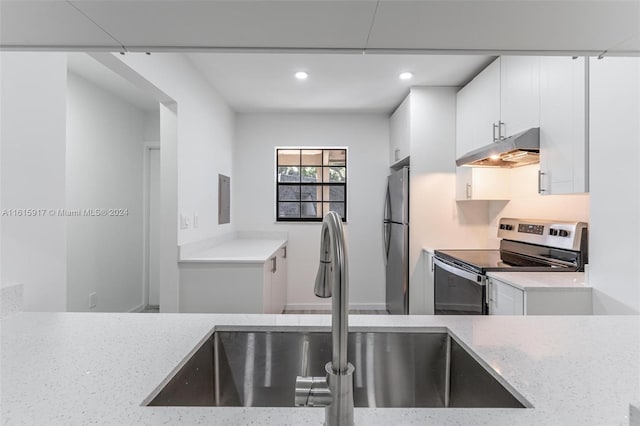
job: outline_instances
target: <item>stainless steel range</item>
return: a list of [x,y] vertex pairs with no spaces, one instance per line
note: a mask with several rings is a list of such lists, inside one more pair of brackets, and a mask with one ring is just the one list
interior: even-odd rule
[[435,314],[489,314],[486,290],[486,273],[490,271],[571,272],[584,270],[584,266],[588,261],[588,247],[587,224],[583,222],[551,221],[544,220],[503,218],[499,220],[498,235],[501,239],[499,250],[435,250],[434,259],[434,286]]

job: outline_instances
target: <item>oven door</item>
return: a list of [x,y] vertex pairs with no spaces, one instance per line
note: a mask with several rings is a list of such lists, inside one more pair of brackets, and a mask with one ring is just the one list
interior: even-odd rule
[[486,276],[463,269],[459,266],[450,263],[438,258],[434,258],[434,272],[435,276],[434,287],[435,315],[488,315],[488,306],[486,302]]

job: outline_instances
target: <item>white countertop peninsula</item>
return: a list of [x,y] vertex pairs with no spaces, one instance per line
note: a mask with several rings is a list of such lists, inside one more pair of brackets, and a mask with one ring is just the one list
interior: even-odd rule
[[237,232],[228,235],[187,244],[180,246],[179,251],[180,263],[264,263],[275,254],[278,250],[287,244],[287,232]]
[[[116,314],[82,313],[19,313],[1,321],[2,339],[1,378],[2,425],[159,425],[321,425],[324,417],[323,408],[145,407],[141,403],[215,327],[329,327],[329,315]],[[425,408],[415,409],[355,408],[356,425],[536,425],[629,425],[629,402],[636,401],[640,390],[640,316],[602,317],[502,317],[482,316],[466,317],[422,316],[351,316],[351,329],[384,329],[398,327],[420,330],[426,327],[446,328],[497,372],[535,407],[521,409]]]

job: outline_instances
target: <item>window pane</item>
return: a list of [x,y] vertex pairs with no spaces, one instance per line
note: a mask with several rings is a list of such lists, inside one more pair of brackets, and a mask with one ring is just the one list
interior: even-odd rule
[[316,201],[320,201],[322,198],[322,186],[301,186],[301,201],[305,202]]
[[321,171],[322,167],[302,167],[301,173],[302,175],[302,182],[322,182]]
[[322,203],[318,202],[313,203],[307,202],[301,202],[301,218],[322,218]]
[[278,167],[278,182],[300,182],[300,171],[299,167]]
[[345,187],[342,185],[338,186],[324,186],[324,194],[323,201],[345,201]]
[[329,211],[334,211],[338,213],[341,217],[341,218],[345,219],[345,204],[341,202],[333,202],[329,203],[323,203],[324,212],[325,216]]
[[324,160],[323,165],[336,166],[346,166],[346,150],[342,149],[343,150],[324,150]]
[[332,182],[346,182],[346,167],[331,167],[325,168],[326,172],[325,181]]
[[322,166],[322,150],[302,150],[302,165],[309,165]]
[[278,205],[278,218],[300,218],[300,204],[297,202],[279,202]]
[[293,166],[300,165],[300,150],[278,150],[278,166],[295,165]]
[[278,193],[280,201],[300,201],[300,185],[278,185]]

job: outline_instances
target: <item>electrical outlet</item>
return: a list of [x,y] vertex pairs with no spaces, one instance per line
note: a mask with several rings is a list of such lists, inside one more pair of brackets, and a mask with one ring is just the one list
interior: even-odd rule
[[193,227],[195,228],[199,228],[199,219],[198,212],[196,211],[194,211],[193,220]]
[[97,304],[96,300],[97,298],[97,293],[95,292],[89,294],[89,309],[92,309],[96,308]]

